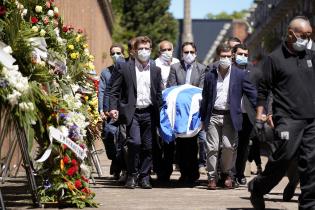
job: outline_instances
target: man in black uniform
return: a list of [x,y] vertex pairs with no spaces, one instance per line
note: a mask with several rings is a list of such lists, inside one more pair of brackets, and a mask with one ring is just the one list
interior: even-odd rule
[[298,168],[300,174],[301,190],[301,194],[299,200],[299,210],[315,210],[315,166],[314,168],[315,157],[315,72],[314,68],[315,62],[314,52],[310,51],[306,49],[312,31],[310,31],[310,23],[306,17],[296,17],[289,23],[287,38],[285,42],[268,56],[263,67],[263,79],[260,81],[258,89],[258,103],[256,119],[256,128],[259,130],[263,126],[262,118],[263,106],[266,102],[267,97],[270,89],[273,95],[273,118],[275,129],[275,140],[276,150],[269,159],[264,172],[251,181],[248,186],[251,195],[250,199],[255,209],[265,209],[263,195],[268,193],[283,177],[291,160],[295,157],[299,159]]

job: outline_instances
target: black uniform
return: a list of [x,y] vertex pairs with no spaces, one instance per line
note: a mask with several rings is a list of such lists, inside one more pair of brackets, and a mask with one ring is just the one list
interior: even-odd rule
[[290,161],[295,157],[299,159],[298,168],[300,173],[301,191],[299,208],[302,210],[315,208],[315,169],[314,165],[315,161],[315,72],[314,64],[315,66],[314,52],[308,50],[300,52],[296,54],[290,52],[285,43],[282,43],[282,45],[269,55],[266,60],[263,67],[263,79],[260,81],[258,89],[258,105],[265,105],[269,90],[273,92],[273,119],[275,127],[275,140],[276,150],[269,160],[263,173],[255,178],[249,185],[249,191],[257,193],[266,194],[280,181],[285,174]]

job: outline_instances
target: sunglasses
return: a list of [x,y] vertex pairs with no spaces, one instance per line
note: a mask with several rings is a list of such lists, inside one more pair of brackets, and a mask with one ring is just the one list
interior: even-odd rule
[[119,52],[114,52],[110,54],[112,56],[116,54],[117,55],[121,55],[123,53]]
[[193,54],[196,52],[194,51],[185,51],[182,53],[186,54],[190,54],[188,53]]
[[172,48],[167,48],[163,49],[160,49],[161,52],[170,51],[172,51]]

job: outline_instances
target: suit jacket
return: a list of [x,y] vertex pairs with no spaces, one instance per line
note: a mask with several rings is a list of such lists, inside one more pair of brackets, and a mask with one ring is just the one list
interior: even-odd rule
[[[112,77],[115,80],[112,80],[112,86],[110,92],[110,110],[119,110],[119,116],[118,120],[122,123],[128,125],[130,124],[134,115],[136,107],[137,93],[137,81],[136,76],[135,61],[132,59],[126,63],[122,63],[119,68]],[[154,62],[150,62],[150,73],[151,99],[154,110],[153,115],[155,121],[151,123],[159,122],[159,108],[162,102],[161,83],[161,69],[156,66]]]
[[[230,78],[228,99],[231,117],[234,128],[238,131],[242,129],[242,122],[243,118],[241,108],[241,99],[244,93],[247,96],[252,105],[252,106],[256,106],[257,95],[257,91],[255,87],[249,80],[247,72],[236,67],[237,66],[231,66]],[[209,124],[217,94],[217,81],[218,77],[217,68],[214,68],[206,74],[205,79],[204,86],[202,94],[202,100],[200,108],[201,120],[204,122],[206,131],[208,128]]]
[[[179,62],[181,63],[178,63],[171,65],[170,72],[167,83],[167,87],[169,87],[179,85],[184,85],[186,82],[186,69],[185,65],[183,61]],[[192,69],[190,79],[190,84],[197,87],[203,88],[206,66],[195,61],[192,65]]]
[[109,105],[109,94],[108,94],[110,90],[110,81],[113,70],[114,72],[115,67],[116,66],[112,65],[106,68],[101,72],[99,85],[98,102],[98,111],[104,111],[104,112],[108,111]]

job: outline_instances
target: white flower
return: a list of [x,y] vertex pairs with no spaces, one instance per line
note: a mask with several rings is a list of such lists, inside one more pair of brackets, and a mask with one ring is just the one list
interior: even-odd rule
[[41,29],[40,34],[40,36],[45,36],[46,35],[46,31],[43,29]]
[[57,37],[57,40],[59,44],[64,45],[65,43],[64,39],[60,38],[62,37]]
[[28,104],[24,102],[20,103],[19,104],[19,108],[23,111],[29,110],[28,109]]
[[39,28],[37,26],[33,26],[32,29],[34,32],[38,32]]
[[13,52],[11,47],[9,46],[7,46],[2,49],[2,50],[8,54],[12,54],[12,52]]
[[35,10],[37,13],[41,13],[42,11],[42,6],[38,6],[38,4],[35,8]]
[[22,13],[21,14],[22,17],[26,16],[28,11],[27,9],[23,9]]
[[54,15],[54,11],[52,10],[48,10],[47,15],[51,17],[55,16]]
[[14,106],[18,104],[18,100],[21,95],[21,93],[15,90],[13,90],[13,93],[8,95],[7,98],[7,99],[10,103],[13,107]]
[[27,105],[28,105],[28,109],[31,111],[35,110],[34,109],[34,104],[32,102],[28,102]]
[[69,109],[74,110],[75,110],[79,109],[82,105],[82,104],[79,98],[76,98],[71,95],[66,95],[63,97],[66,102],[67,102]]
[[76,84],[72,84],[70,85],[71,87],[73,92],[76,93],[80,87],[80,86]]
[[56,6],[54,9],[54,13],[57,14],[59,13],[59,10]]
[[84,54],[88,56],[90,55],[90,53],[89,49],[85,48],[87,49],[84,49]]
[[59,129],[65,138],[66,137],[69,135],[69,129],[65,126],[60,126]]
[[24,8],[24,6],[20,3],[17,1],[15,1],[15,3],[17,7],[19,10],[23,10]]

